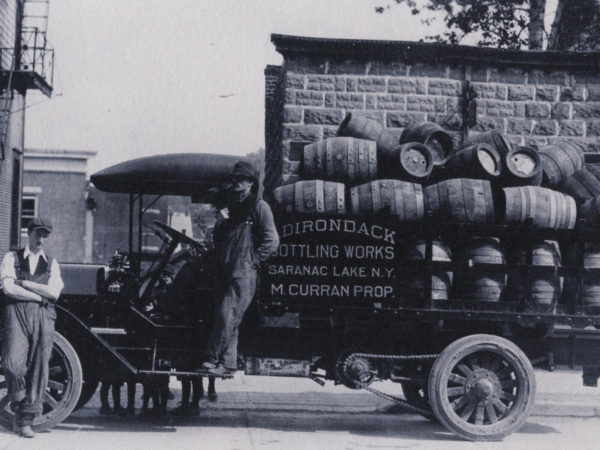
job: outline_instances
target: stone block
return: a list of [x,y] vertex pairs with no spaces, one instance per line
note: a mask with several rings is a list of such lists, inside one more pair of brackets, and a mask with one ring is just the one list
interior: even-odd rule
[[288,104],[295,104],[296,95],[296,91],[295,90],[287,89],[285,92],[285,103]]
[[583,136],[585,129],[585,123],[582,121],[561,121],[560,124],[560,129],[559,134],[562,136]]
[[521,84],[526,82],[526,73],[522,69],[514,67],[502,67],[498,68],[490,68],[488,74],[488,82],[510,83]]
[[531,85],[512,85],[508,87],[508,91],[507,98],[508,100],[521,101],[533,100],[535,95],[535,87]]
[[533,70],[529,72],[528,82],[532,84],[545,85],[554,84],[563,86],[568,84],[569,74],[564,71],[551,71]]
[[478,98],[483,99],[487,98],[492,99],[496,99],[497,97],[496,86],[498,85],[486,83],[476,83],[471,83],[476,92],[477,92]]
[[388,81],[387,91],[390,93],[413,94],[427,94],[427,84],[426,80],[422,79],[406,78],[390,78]]
[[589,136],[600,136],[600,120],[588,120],[586,123],[586,135]]
[[584,85],[595,84],[600,84],[600,75],[597,70],[589,72],[578,72],[573,75],[574,80],[573,84],[580,84]]
[[326,139],[334,137],[337,135],[338,126],[324,126],[323,129],[323,139]]
[[292,73],[288,72],[285,79],[286,81],[286,85],[285,83],[286,88],[301,89],[301,90],[305,88],[305,75],[301,74]]
[[426,96],[414,95],[407,95],[407,111],[413,111],[428,112],[441,113],[445,112],[445,106],[446,99],[443,97]]
[[322,127],[318,125],[283,125],[283,140],[300,141],[313,142],[321,139],[322,135]]
[[377,97],[374,95],[365,95],[365,99],[366,109],[377,109]]
[[557,123],[552,120],[541,120],[534,123],[533,129],[533,133],[531,133],[535,135],[552,136],[557,134]]
[[322,75],[312,76],[308,75],[307,78],[307,90],[324,91],[334,91],[336,84],[336,78],[344,78],[342,77],[337,77],[329,75]]
[[365,106],[365,100],[363,94],[343,93],[338,93],[336,101],[336,107],[343,109],[363,109]]
[[483,66],[478,66],[476,67],[472,67],[471,70],[471,81],[474,82],[480,82],[484,83],[488,82],[488,71],[487,67]]
[[443,78],[447,78],[447,66],[440,64],[436,64],[416,63],[409,66],[408,71],[408,75],[411,77],[422,77]]
[[346,80],[346,90],[349,92],[356,92],[358,88],[358,81],[356,77],[347,77]]
[[303,112],[301,107],[291,106],[285,105],[283,113],[283,123],[300,123],[302,120]]
[[513,104],[509,102],[500,101],[496,100],[486,100],[484,104],[485,104],[485,114],[489,116],[502,117],[512,117],[514,113],[513,108]]
[[327,72],[328,66],[328,62],[324,59],[317,59],[305,56],[295,56],[290,58],[286,58],[285,65],[286,72],[291,72],[303,74],[323,74]]
[[358,80],[358,92],[386,92],[386,79],[383,77],[359,77]]
[[406,111],[406,100],[404,95],[398,94],[389,94],[385,95],[377,95],[377,109],[386,110],[397,110]]
[[590,101],[600,101],[600,85],[588,85],[587,88],[587,100]]
[[523,102],[514,102],[513,107],[513,113],[515,118],[518,118],[525,117],[525,103]]
[[550,118],[551,108],[549,103],[535,102],[525,103],[525,117],[529,118],[541,119]]
[[600,118],[600,102],[588,102],[582,103],[576,102],[572,104],[573,106],[573,119],[590,118]]
[[386,115],[386,126],[390,128],[404,128],[410,125],[421,122],[425,121],[426,117],[425,113],[413,112],[387,112]]
[[430,79],[428,82],[428,94],[431,95],[456,96],[461,94],[462,90],[462,83],[458,81],[454,80],[445,80]]
[[428,114],[428,120],[432,121],[436,123],[446,130],[459,131],[462,129],[463,122],[462,119],[462,115],[454,113],[452,114]]
[[368,110],[370,111],[360,110],[353,110],[349,111],[354,118],[364,118],[377,121],[379,123],[385,126],[384,123],[384,117],[385,113],[382,111]]
[[343,114],[342,110],[338,109],[312,109],[308,108],[304,110],[304,123],[307,124],[335,125],[337,125],[341,122],[343,118]]
[[367,64],[367,74],[370,75],[407,76],[407,66],[405,63],[398,61],[372,61]]
[[331,108],[335,107],[336,103],[336,94],[334,93],[329,92],[325,93],[325,99],[324,106],[330,108]]
[[578,85],[580,86],[570,86],[561,88],[560,97],[560,101],[576,101],[580,102],[585,100],[585,87]]
[[472,130],[476,132],[483,132],[495,130],[500,132],[504,132],[504,119],[500,118],[491,117],[483,116],[477,116],[477,122]]
[[328,60],[327,74],[349,74],[366,75],[366,69],[367,63],[355,60]]
[[497,85],[496,88],[496,98],[500,100],[507,100],[508,91],[508,87],[505,85]]
[[554,102],[558,100],[558,86],[537,86],[535,91],[536,95],[535,99],[538,101],[550,102]]
[[524,140],[524,144],[537,150],[538,149],[547,145],[548,143],[548,139],[544,137],[534,136],[536,137],[525,137]]
[[525,145],[525,139],[523,136],[515,135],[510,135],[506,134],[504,137],[512,147],[514,146]]
[[302,91],[296,91],[296,99],[295,103],[298,105],[307,106],[323,106],[324,102],[324,96],[322,92]]
[[508,118],[507,121],[507,131],[509,134],[524,135],[530,135],[532,126],[532,121],[524,119],[518,119]]
[[569,103],[559,103],[561,102],[552,104],[551,115],[551,119],[564,120],[570,120],[572,116],[572,105]]

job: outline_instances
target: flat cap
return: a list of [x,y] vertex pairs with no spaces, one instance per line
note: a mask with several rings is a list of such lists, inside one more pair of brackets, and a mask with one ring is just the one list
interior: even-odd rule
[[28,229],[30,231],[32,231],[36,229],[40,229],[44,230],[48,232],[52,232],[53,228],[51,223],[48,219],[41,217],[36,217],[29,222]]
[[235,164],[231,173],[231,177],[241,177],[249,179],[256,183],[258,182],[258,174],[254,164],[249,161],[239,160]]

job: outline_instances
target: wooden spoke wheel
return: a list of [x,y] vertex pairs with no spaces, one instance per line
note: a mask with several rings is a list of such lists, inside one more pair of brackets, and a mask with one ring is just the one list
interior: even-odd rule
[[435,415],[442,424],[465,439],[476,441],[485,441],[500,440],[520,428],[529,415],[534,405],[535,391],[535,378],[532,366],[525,354],[513,343],[503,338],[491,335],[479,334],[459,339],[448,346],[435,361],[430,374],[428,390],[430,404]]
[[[60,423],[73,411],[80,397],[82,385],[82,369],[78,356],[69,342],[59,333],[55,331],[54,345],[49,365],[49,378],[43,406],[43,413],[34,419],[33,428],[36,432],[43,431]],[[2,369],[0,376],[0,424],[11,431],[14,415],[9,406],[6,383]],[[4,331],[0,339],[4,338]]]

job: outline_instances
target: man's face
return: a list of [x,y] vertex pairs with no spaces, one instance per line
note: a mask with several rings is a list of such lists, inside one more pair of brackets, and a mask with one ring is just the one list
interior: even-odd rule
[[230,195],[231,200],[243,201],[247,197],[250,192],[254,182],[246,178],[235,176],[231,178],[230,183],[228,183],[227,190]]
[[29,236],[29,247],[32,252],[37,252],[43,249],[44,244],[50,233],[43,229],[35,229],[30,231]]

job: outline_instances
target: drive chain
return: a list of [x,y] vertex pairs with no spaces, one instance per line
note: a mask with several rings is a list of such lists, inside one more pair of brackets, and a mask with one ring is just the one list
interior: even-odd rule
[[[396,403],[409,410],[430,418],[434,417],[434,414],[430,410],[418,407],[401,398],[388,394],[376,389],[365,383],[353,381],[357,386],[377,396]],[[438,358],[438,354],[408,355],[395,355],[360,353],[353,353],[346,358],[346,361],[352,357],[372,359],[407,360],[432,359]]]

